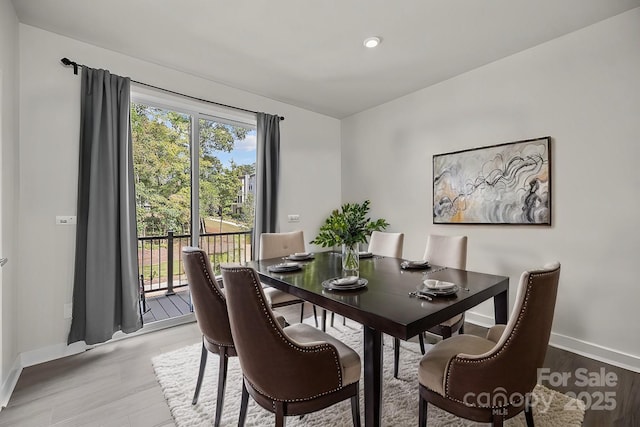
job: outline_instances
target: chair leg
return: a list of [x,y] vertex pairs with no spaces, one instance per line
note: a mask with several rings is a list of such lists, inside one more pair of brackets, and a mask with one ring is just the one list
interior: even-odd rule
[[226,381],[228,362],[227,351],[226,347],[221,347],[219,357],[220,358],[219,365],[218,391],[216,407],[215,421],[214,426],[218,427],[220,424],[222,414]]
[[527,394],[525,402],[525,408],[524,410],[527,427],[534,427],[534,423],[532,410],[531,403],[530,394]]
[[315,305],[313,305],[313,312],[315,323],[315,327],[318,328],[318,323],[317,310]]
[[352,395],[351,399],[352,419],[354,427],[360,427],[361,425],[360,413],[359,404],[359,392],[355,392],[357,393],[353,397]]
[[303,323],[304,317],[304,302],[302,302],[301,305],[300,319],[300,323]]
[[275,427],[285,427],[284,407],[284,403],[282,402],[274,402],[275,416]]
[[323,309],[322,313],[321,330],[324,332],[326,332],[326,324],[327,310],[325,309]]
[[334,325],[334,321],[335,313],[333,312],[331,313],[330,326],[333,327]]
[[425,353],[425,347],[423,333],[419,333],[418,338],[419,336],[419,341],[420,349],[423,356]]
[[426,427],[427,425],[428,406],[428,402],[420,396],[419,399],[419,427]]
[[346,317],[343,316],[343,326],[346,326]]
[[202,346],[201,357],[199,371],[195,390],[192,402],[192,405],[195,405],[197,402],[199,394],[203,379],[203,375],[205,370],[207,360],[208,352],[203,343]]
[[496,414],[493,416],[492,423],[492,427],[503,427],[504,418],[502,414]]
[[244,427],[245,422],[246,418],[248,403],[249,396],[248,392],[244,383],[244,379],[243,377],[243,382],[241,398],[241,403],[239,416],[238,427]]
[[464,334],[464,324],[463,322],[458,330],[459,335],[460,334]]
[[399,339],[394,337],[394,378],[398,379],[399,365],[399,359],[400,341]]
[[441,327],[441,337],[442,335],[443,339],[447,339],[451,337],[452,335],[452,331],[450,327],[443,326],[445,327]]

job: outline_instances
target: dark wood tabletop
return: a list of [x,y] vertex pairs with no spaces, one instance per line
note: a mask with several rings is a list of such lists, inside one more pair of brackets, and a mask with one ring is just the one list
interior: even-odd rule
[[[303,266],[300,270],[283,273],[271,273],[267,267],[286,261],[281,258],[252,261],[247,264],[256,269],[264,283],[304,299],[316,305],[361,323],[364,331],[365,426],[380,426],[382,387],[382,333],[406,340],[493,297],[496,323],[506,323],[508,316],[508,299],[509,277],[433,266],[426,269],[405,270],[401,268],[402,259],[375,256],[360,259],[360,277],[367,279],[367,286],[357,290],[339,291],[324,289],[322,281],[341,276],[341,254],[333,252],[321,252],[315,254],[312,260],[298,262]],[[436,297],[429,301],[409,296],[426,278],[456,283],[461,289],[452,296]]]

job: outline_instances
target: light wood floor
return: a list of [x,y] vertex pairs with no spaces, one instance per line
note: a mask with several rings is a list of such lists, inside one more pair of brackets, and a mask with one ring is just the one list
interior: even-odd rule
[[[0,413],[0,427],[17,426],[22,427],[61,426],[116,426],[121,427],[174,426],[173,421],[151,366],[151,357],[185,346],[200,342],[201,336],[196,324],[192,323],[106,344],[80,354],[30,367],[24,369],[9,403]],[[602,367],[618,375],[618,386],[613,389],[616,393],[616,408],[611,411],[587,411],[584,427],[614,426],[619,427],[640,426],[640,398],[637,392],[640,381],[640,375],[550,347],[544,364],[553,371],[574,372],[579,366],[595,372]],[[292,306],[283,312],[289,322],[299,321],[299,306]],[[472,325],[465,325],[467,334],[484,335],[485,329]],[[577,393],[586,389],[574,387],[573,391]],[[305,309],[305,313],[311,314],[311,309]],[[571,390],[571,384],[562,391]]]
[[0,426],[54,426],[58,427],[85,426],[118,426],[122,427],[173,426],[172,418],[154,374],[151,362],[153,356],[201,341],[201,335],[195,323],[183,325],[103,345],[80,354],[30,367],[24,369],[7,407],[0,412]]

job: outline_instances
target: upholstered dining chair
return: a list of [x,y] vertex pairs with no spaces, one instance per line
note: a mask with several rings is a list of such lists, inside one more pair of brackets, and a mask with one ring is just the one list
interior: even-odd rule
[[222,266],[222,276],[225,284],[231,329],[244,378],[238,426],[244,426],[247,410],[249,394],[262,407],[275,414],[275,426],[284,426],[285,416],[301,415],[320,410],[347,399],[351,399],[352,419],[355,426],[360,426],[359,396],[360,358],[355,351],[340,341],[314,327],[300,323],[283,328],[275,321],[256,271],[248,267]]
[[530,397],[537,381],[538,370],[543,364],[551,331],[560,273],[560,263],[554,262],[541,269],[525,271],[521,276],[513,310],[506,325],[496,325],[489,330],[486,338],[468,335],[459,335],[437,343],[420,361],[418,374],[420,402],[419,413],[419,426],[426,427],[428,402],[460,417],[479,422],[491,422],[493,426],[502,426],[505,420],[525,410],[525,419],[529,427],[534,425]]
[[370,237],[368,251],[374,255],[397,258],[402,258],[403,249],[404,233],[397,233],[373,231]]
[[[214,276],[209,258],[206,252],[196,247],[182,247],[182,254],[183,263],[188,282],[192,302],[198,326],[202,334],[202,346],[199,372],[192,402],[193,406],[197,403],[209,352],[219,355],[219,372],[215,421],[214,425],[219,426],[221,418],[227,374],[228,358],[237,356],[231,333],[225,296],[222,286],[222,278]],[[283,328],[286,323],[284,317],[278,314],[275,319]]]
[[[374,255],[387,257],[398,258],[402,258],[403,249],[404,233],[397,233],[373,231],[369,239],[368,252]],[[332,311],[330,325],[333,326],[334,322],[334,314]],[[347,320],[343,318],[343,326]]]
[[237,356],[230,327],[225,296],[219,284],[212,271],[209,258],[204,250],[194,247],[183,247],[182,252],[182,258],[197,322],[202,334],[202,346],[199,373],[192,402],[195,406],[197,402],[202,383],[204,371],[206,366],[208,352],[218,354],[219,360],[218,387],[215,420],[215,426],[219,426],[222,413],[228,362],[228,358]]
[[[467,236],[457,236],[433,235],[428,236],[424,257],[430,264],[462,270],[466,270],[467,254]],[[445,339],[451,337],[454,332],[464,333],[464,313],[456,316],[430,329],[429,332],[442,336]]]
[[[467,236],[454,236],[436,235],[432,234],[428,236],[425,252],[423,259],[428,260],[430,264],[445,267],[464,270],[466,268],[467,252]],[[442,336],[444,340],[448,338],[455,332],[463,333],[464,313],[455,316],[428,330],[431,333]],[[394,337],[394,377],[398,379],[400,339]],[[420,347],[422,354],[425,354],[424,338],[422,333],[418,335]]]
[[[305,252],[304,235],[302,231],[292,231],[294,232],[270,233],[262,233],[260,237],[259,259],[267,259],[287,256],[292,254]],[[301,304],[300,321],[302,324],[304,317],[304,305],[305,301],[285,292],[264,284],[265,292],[272,308],[277,308],[295,304]],[[316,327],[318,326],[317,313],[314,305],[313,310]]]

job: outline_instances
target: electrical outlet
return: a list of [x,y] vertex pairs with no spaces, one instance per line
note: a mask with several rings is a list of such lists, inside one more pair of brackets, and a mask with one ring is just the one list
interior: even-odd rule
[[56,216],[56,224],[59,225],[74,225],[77,223],[76,216]]
[[289,214],[288,217],[288,222],[299,222],[300,220],[300,215],[298,214]]

